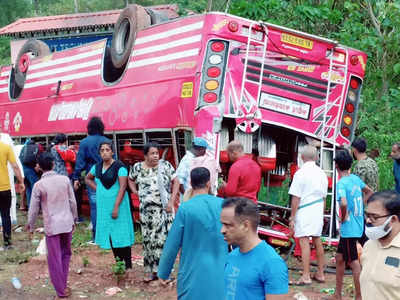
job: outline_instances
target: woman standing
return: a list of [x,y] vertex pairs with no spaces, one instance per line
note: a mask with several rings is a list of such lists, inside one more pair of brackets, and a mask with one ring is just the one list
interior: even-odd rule
[[127,180],[127,170],[122,162],[113,159],[113,146],[111,141],[105,141],[100,144],[99,153],[103,161],[92,167],[85,179],[86,184],[96,191],[97,209],[97,223],[95,239],[95,243],[104,249],[112,249],[115,258],[125,262],[126,269],[132,269],[131,254],[131,247],[134,242],[134,235],[132,219],[130,212],[129,199],[126,192]]
[[170,194],[172,182],[178,184],[175,174],[175,170],[169,162],[164,160],[160,160],[159,153],[159,145],[156,143],[149,143],[144,146],[144,161],[136,163],[130,170],[129,179],[129,186],[134,194],[139,194],[140,204],[140,213],[143,241],[145,275],[144,280],[146,282],[157,279],[158,266],[164,243],[173,220],[172,207],[173,209],[173,201]]

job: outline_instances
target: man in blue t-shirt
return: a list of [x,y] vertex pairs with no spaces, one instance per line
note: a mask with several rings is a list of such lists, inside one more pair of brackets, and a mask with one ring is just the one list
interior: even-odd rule
[[[350,154],[347,150],[341,150],[336,153],[335,161],[338,174],[340,179],[337,183],[337,191],[336,196],[340,209],[340,220],[341,224],[340,231],[340,238],[336,256],[336,288],[335,299],[342,299],[341,296],[344,272],[346,263],[351,267],[353,275],[355,291],[355,299],[361,300],[360,282],[359,280],[361,268],[358,258],[357,243],[358,239],[363,235],[364,227],[364,204],[373,192],[358,176],[350,173],[353,160]],[[365,196],[363,201],[363,192]]]
[[288,287],[288,271],[285,263],[272,247],[258,237],[257,229],[259,222],[259,212],[256,204],[250,200],[245,198],[227,198],[222,205],[221,220],[222,225],[221,232],[228,243],[237,247],[229,254],[224,273],[225,289],[225,300],[256,300],[266,299],[270,300],[287,299]]

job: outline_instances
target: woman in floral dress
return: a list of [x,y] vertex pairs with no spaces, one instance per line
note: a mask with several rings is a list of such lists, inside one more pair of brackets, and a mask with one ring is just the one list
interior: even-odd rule
[[179,184],[175,176],[175,171],[172,165],[168,161],[160,160],[159,151],[159,144],[150,142],[144,146],[144,153],[145,161],[136,163],[130,170],[129,175],[129,186],[134,194],[138,194],[140,202],[139,208],[143,241],[144,263],[145,274],[144,281],[147,282],[157,279],[158,266],[164,243],[173,220],[172,207],[173,209],[173,199],[171,199],[171,184]]

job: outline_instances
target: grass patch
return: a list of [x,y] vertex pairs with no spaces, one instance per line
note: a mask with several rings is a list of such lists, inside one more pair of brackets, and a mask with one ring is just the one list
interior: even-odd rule
[[140,229],[138,229],[135,233],[135,244],[142,244],[143,240],[142,234]]
[[27,263],[34,255],[35,254],[31,251],[24,252],[22,253],[17,250],[8,250],[4,256],[4,263],[19,264]]
[[83,267],[85,267],[89,266],[90,263],[88,257],[87,256],[83,256],[82,259],[82,263]]
[[87,242],[91,240],[92,238],[92,233],[91,231],[86,229],[87,225],[86,222],[80,225],[75,227],[75,230],[72,237],[72,243],[71,241],[72,248],[80,248],[87,247]]

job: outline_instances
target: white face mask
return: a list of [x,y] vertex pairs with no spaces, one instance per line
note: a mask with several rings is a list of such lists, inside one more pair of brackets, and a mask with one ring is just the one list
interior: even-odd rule
[[368,238],[372,240],[377,240],[386,236],[391,232],[392,228],[393,227],[389,227],[388,225],[391,220],[393,216],[390,216],[382,225],[376,226],[368,226],[368,223],[365,229],[365,233]]

